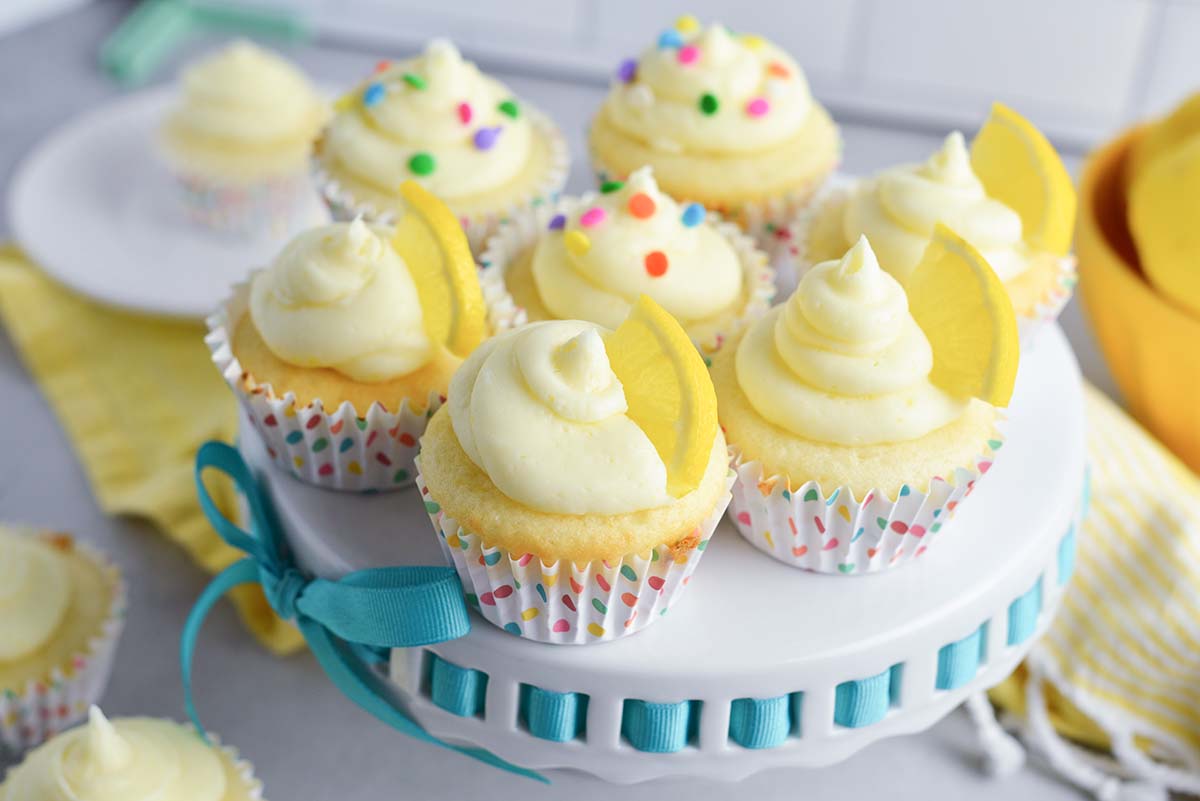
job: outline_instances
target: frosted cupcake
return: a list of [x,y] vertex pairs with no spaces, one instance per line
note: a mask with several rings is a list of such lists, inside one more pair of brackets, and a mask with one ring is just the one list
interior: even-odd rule
[[143,718],[108,719],[93,705],[86,724],[59,735],[30,753],[23,763],[12,769],[0,787],[0,801],[257,801],[262,798],[262,788],[250,764],[239,758],[235,750],[202,740],[192,728],[166,720]]
[[1074,259],[1068,254],[1075,207],[1075,194],[1061,161],[1041,135],[1012,111],[998,105],[969,153],[962,133],[950,133],[939,150],[923,163],[898,166],[830,194],[798,223],[797,238],[807,264],[835,258],[864,234],[869,238],[884,269],[903,282],[917,265],[937,223],[943,223],[976,247],[1000,277],[1011,299],[1026,339],[1041,322],[1054,319],[1068,300],[1075,282]]
[[533,324],[489,339],[467,360],[452,381],[448,403],[435,414],[422,441],[418,482],[444,552],[456,567],[470,601],[490,622],[520,636],[552,643],[588,643],[619,638],[658,620],[678,599],[728,503],[730,479],[724,439],[717,427],[715,397],[701,358],[672,317],[644,296],[616,332],[583,321],[552,321]]
[[750,327],[737,345],[718,353],[711,368],[722,421],[738,475],[731,509],[740,532],[756,547],[789,564],[823,572],[854,573],[879,571],[922,555],[987,468],[1001,444],[995,407],[1008,404],[1019,352],[1012,309],[989,266],[966,244],[942,227],[919,266],[908,298],[901,284],[882,269],[865,237],[840,259],[815,265],[788,300]]
[[45,533],[0,526],[0,750],[23,751],[81,720],[89,705],[98,699],[108,682],[114,652],[124,622],[125,592],[118,570],[99,555],[65,534]]
[[309,162],[314,140],[331,111],[299,70],[281,57],[245,41],[239,41],[185,69],[181,80],[182,96],[165,121],[161,136],[164,153],[184,192],[185,208],[192,220],[217,230],[245,233],[287,228],[300,215],[309,212],[311,192]]
[[376,72],[338,103],[337,112],[321,138],[318,149],[318,181],[336,219],[349,219],[360,214],[370,221],[389,222],[403,206],[396,187],[411,178],[445,201],[460,219],[473,249],[479,248],[501,219],[556,197],[567,179],[568,154],[565,141],[555,124],[492,77],[485,75],[447,40],[431,40],[423,55],[399,63],[381,62]]
[[678,203],[660,191],[649,167],[636,170],[627,182],[609,182],[601,194],[566,199],[506,221],[489,241],[483,257],[481,278],[492,328],[499,331],[528,321],[577,318],[615,329],[627,316],[637,298],[645,293],[679,320],[690,338],[706,352],[713,352],[746,322],[765,312],[774,293],[774,274],[765,255],[738,229],[696,203]]
[[443,400],[453,373],[486,332],[483,301],[466,240],[451,213],[431,195],[410,182],[404,189],[410,208],[396,230],[363,222],[336,223],[307,231],[288,244],[269,267],[254,274],[210,320],[207,341],[215,361],[278,465],[307,482],[336,489],[375,490],[398,488],[412,482],[416,445],[428,418]]
[[838,164],[841,146],[839,133],[828,113],[812,97],[804,73],[786,52],[756,34],[734,34],[722,24],[701,25],[688,15],[660,35],[655,45],[619,66],[615,84],[591,124],[589,143],[593,166],[603,180],[620,180],[645,164],[653,166],[661,188],[671,196],[695,200],[742,223],[752,235],[771,248],[786,231],[786,224]]

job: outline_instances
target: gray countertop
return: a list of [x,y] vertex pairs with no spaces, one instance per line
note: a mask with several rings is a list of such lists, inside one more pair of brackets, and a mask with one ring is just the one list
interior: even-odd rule
[[[684,780],[618,788],[578,774],[554,774],[552,787],[537,786],[393,733],[339,695],[308,654],[281,660],[268,655],[241,627],[228,605],[220,605],[205,628],[196,668],[196,693],[205,722],[254,762],[274,801],[372,801],[385,798],[531,799],[571,797],[575,799],[689,797],[696,799],[868,798],[929,799],[1078,798],[1076,792],[1035,767],[1004,780],[990,781],[977,770],[973,731],[964,713],[956,712],[924,734],[878,743],[841,764],[818,770],[774,769],[737,784],[710,784]],[[103,707],[112,715],[146,714],[184,719],[177,659],[179,629],[207,577],[142,520],[108,518],[98,509],[67,439],[6,336],[0,332],[0,405],[19,426],[6,425],[0,450],[0,520],[25,522],[74,532],[109,552],[122,566],[132,587],[128,625]],[[7,183],[18,161],[41,137],[68,118],[119,93],[96,67],[97,47],[127,9],[124,3],[102,2],[0,38],[0,183]],[[603,90],[525,76],[505,76],[518,94],[531,99],[565,125],[577,160],[570,185],[578,191],[589,183],[583,148],[583,124]],[[850,123],[845,126],[845,170],[857,174],[900,161],[922,158],[938,141],[930,136]],[[286,51],[316,77],[334,84],[350,83],[382,55],[307,45]],[[1074,301],[1062,321],[1088,377],[1104,389],[1112,387]],[[176,55],[180,61],[202,45]]]

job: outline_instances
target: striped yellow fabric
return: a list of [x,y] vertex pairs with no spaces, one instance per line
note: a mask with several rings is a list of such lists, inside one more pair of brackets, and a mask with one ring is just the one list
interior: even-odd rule
[[[1048,694],[1051,718],[1060,733],[1089,745],[1102,745],[1115,738],[1131,738],[1149,753],[1185,765],[1200,766],[1200,480],[1099,391],[1089,387],[1086,396],[1088,447],[1092,481],[1091,505],[1079,539],[1076,571],[1052,627],[1030,655],[1030,664],[1051,682],[1054,692]],[[994,700],[1019,712],[1023,709],[1022,677],[1015,677],[993,691]]]

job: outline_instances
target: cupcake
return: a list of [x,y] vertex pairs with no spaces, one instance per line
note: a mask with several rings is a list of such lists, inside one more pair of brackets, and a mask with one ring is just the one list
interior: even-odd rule
[[404,180],[413,179],[445,201],[461,221],[473,249],[478,249],[500,220],[556,197],[567,179],[568,153],[562,133],[548,117],[515,96],[500,82],[484,74],[448,41],[436,39],[416,58],[397,63],[381,62],[372,76],[338,102],[336,113],[318,143],[317,179],[336,219],[346,220],[362,214],[368,221],[391,222],[404,205],[397,189]]
[[749,327],[740,341],[716,354],[711,371],[737,477],[731,509],[738,529],[751,544],[786,564],[826,573],[873,573],[921,556],[991,463],[1001,444],[996,407],[1007,405],[1015,378],[1019,350],[1015,319],[1002,285],[976,251],[944,227],[939,227],[907,290],[882,268],[865,237],[839,259],[815,265],[786,302]]
[[643,165],[653,166],[661,188],[673,197],[693,199],[738,221],[766,246],[772,248],[786,232],[786,224],[838,164],[841,146],[839,132],[826,110],[812,98],[804,73],[786,52],[755,34],[737,34],[719,23],[703,27],[688,15],[659,36],[656,44],[618,67],[616,82],[590,126],[589,143],[593,166],[602,181],[622,179]]
[[903,283],[918,264],[937,223],[942,222],[972,244],[996,271],[1011,299],[1021,327],[1022,339],[1026,341],[1041,323],[1055,318],[1069,299],[1075,280],[1075,260],[1069,253],[1076,201],[1071,181],[1053,148],[1030,124],[998,103],[969,151],[961,132],[950,133],[939,150],[922,163],[898,166],[829,193],[798,221],[796,237],[802,272],[806,265],[838,257],[862,235],[869,238],[883,267]]
[[592,194],[533,209],[505,222],[490,240],[482,259],[481,281],[489,307],[489,323],[498,331],[529,321],[580,319],[614,329],[624,320],[641,293],[651,297],[677,319],[692,340],[706,352],[714,351],[746,322],[766,312],[774,293],[774,274],[762,252],[738,229],[696,203],[680,204],[661,192],[649,167],[636,170],[626,182],[608,182],[599,196]]
[[443,551],[456,568],[471,604],[490,622],[518,636],[545,642],[582,644],[615,639],[636,632],[662,617],[678,600],[729,501],[730,476],[724,438],[717,427],[716,402],[703,362],[677,322],[645,295],[615,332],[585,321],[546,321],[496,335],[469,357],[451,382],[448,403],[435,414],[421,443],[418,483]]
[[246,234],[267,230],[286,231],[308,208],[312,190],[309,168],[313,142],[330,114],[328,107],[299,70],[283,58],[246,41],[239,41],[185,69],[182,78],[182,98],[166,118],[161,135],[164,154],[182,189],[185,210],[193,221],[215,230]]
[[269,267],[254,274],[211,319],[207,341],[214,360],[264,442],[273,461],[305,482],[334,489],[368,492],[411,485],[417,441],[445,395],[451,376],[465,357],[482,339],[486,328],[484,303],[466,240],[450,210],[411,181],[402,188],[409,209],[395,229],[354,220],[308,230],[291,241]]
[[0,751],[22,752],[82,719],[89,705],[98,699],[107,684],[118,639],[124,623],[125,588],[117,569],[99,554],[65,534],[43,532],[0,526]]
[[86,724],[58,735],[35,750],[0,783],[0,801],[75,801],[79,799],[134,801],[257,801],[262,798],[262,784],[253,776],[253,768],[232,749],[199,737],[193,728],[167,720],[140,718],[107,719],[96,706],[91,707]]

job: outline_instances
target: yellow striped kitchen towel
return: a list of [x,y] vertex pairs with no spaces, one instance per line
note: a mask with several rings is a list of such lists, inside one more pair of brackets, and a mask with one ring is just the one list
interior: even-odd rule
[[[1086,398],[1092,500],[1079,538],[1076,569],[1057,616],[1018,674],[991,692],[994,701],[1024,717],[1023,734],[1066,777],[1108,799],[1123,785],[1117,774],[1153,787],[1200,794],[1200,479],[1100,392],[1089,386]],[[1110,749],[1117,764],[1106,767],[1059,739],[1055,732],[1093,747]]]

